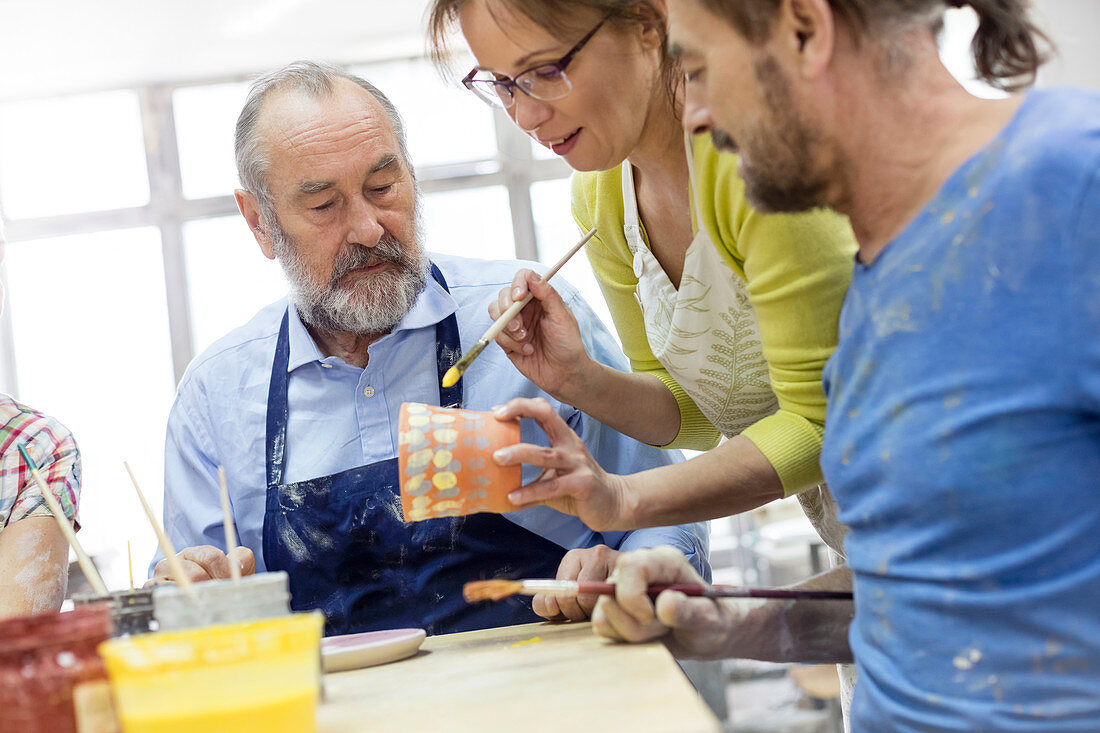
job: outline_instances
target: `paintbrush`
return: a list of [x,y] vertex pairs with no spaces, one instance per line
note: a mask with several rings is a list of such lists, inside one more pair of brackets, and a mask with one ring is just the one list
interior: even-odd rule
[[[613,596],[616,592],[616,584],[604,582],[529,579],[525,580],[511,580],[497,579],[470,582],[463,585],[463,596],[467,602],[498,601],[513,595],[534,595],[538,593],[548,593],[553,595],[572,596],[580,594]],[[723,585],[683,584],[650,584],[647,588],[647,595],[654,597],[667,590],[677,591],[689,596],[712,598],[761,598],[807,600],[853,600],[853,594],[849,591],[839,591],[753,588]]]
[[176,583],[193,599],[197,598],[192,582],[185,572],[180,559],[176,554],[174,546],[164,531],[147,501],[133,472],[128,463],[124,461],[124,465],[134,487],[149,522],[153,529],[158,541],[161,550],[165,557]]
[[91,559],[83,549],[59,502],[42,477],[36,465],[22,444],[18,444],[17,448],[28,468],[41,493],[43,499],[54,516],[62,532],[75,552],[77,559],[85,577],[98,595],[104,596],[110,594],[100,574]]
[[[497,336],[503,329],[524,307],[533,297],[533,293],[529,292],[524,298],[516,302],[501,314],[487,330],[478,342],[470,349],[446,372],[442,381],[442,386],[446,388],[454,385],[470,365],[478,356]],[[547,282],[551,278],[595,235],[597,230],[593,228],[578,242],[554,265],[542,276],[541,282]]]
[[226,551],[229,564],[231,577],[234,584],[239,585],[241,581],[241,572],[239,566],[232,556],[237,545],[234,525],[228,491],[225,471],[223,467],[219,466],[218,471],[221,501],[223,512],[223,524],[226,546]]

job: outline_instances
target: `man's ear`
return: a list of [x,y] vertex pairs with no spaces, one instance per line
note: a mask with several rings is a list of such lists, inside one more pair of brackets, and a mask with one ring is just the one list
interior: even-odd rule
[[821,75],[829,65],[834,55],[836,25],[833,10],[828,0],[783,0],[773,36],[777,52],[784,55],[791,68],[795,69],[803,78],[814,79]]
[[661,31],[667,27],[668,19],[667,0],[651,0],[652,7],[643,6],[646,17],[642,22],[640,29],[643,48],[658,47],[664,52],[665,34]]
[[263,223],[258,201],[252,193],[243,189],[235,189],[234,196],[238,207],[253,234],[263,253],[269,259],[275,259],[272,242]]

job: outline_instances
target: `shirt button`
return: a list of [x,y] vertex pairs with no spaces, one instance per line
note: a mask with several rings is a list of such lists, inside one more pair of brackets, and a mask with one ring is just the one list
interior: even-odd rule
[[374,396],[375,392],[374,388],[370,386],[366,386],[363,391],[364,396],[369,398]]

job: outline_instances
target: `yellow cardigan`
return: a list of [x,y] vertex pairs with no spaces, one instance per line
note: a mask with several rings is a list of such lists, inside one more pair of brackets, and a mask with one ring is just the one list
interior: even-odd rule
[[[749,298],[757,316],[772,387],[780,409],[742,431],[764,454],[779,474],[787,496],[821,481],[819,461],[826,406],[821,384],[821,370],[836,346],[838,319],[853,267],[856,244],[846,217],[824,210],[794,215],[764,215],[752,208],[745,198],[744,183],[737,172],[737,156],[717,152],[708,134],[694,137],[695,172],[702,200],[694,202],[696,231],[701,223],[735,275],[746,281]],[[653,374],[667,385],[677,400],[681,416],[680,431],[667,447],[706,450],[716,446],[721,435],[653,355],[646,337],[641,311],[634,297],[637,282],[623,229],[624,217],[621,167],[609,171],[574,174],[572,185],[572,213],[583,232],[596,225],[600,232],[587,246],[587,253],[633,371]]]

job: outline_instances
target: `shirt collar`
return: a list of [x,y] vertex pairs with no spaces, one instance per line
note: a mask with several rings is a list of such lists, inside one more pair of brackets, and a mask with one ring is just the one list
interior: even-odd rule
[[[426,285],[409,311],[393,331],[375,343],[383,343],[395,337],[398,332],[410,331],[433,326],[457,311],[457,303],[453,297],[429,275]],[[315,362],[324,363],[326,359],[305,326],[294,304],[289,302],[289,338],[290,350],[288,366],[288,373],[304,365]]]

